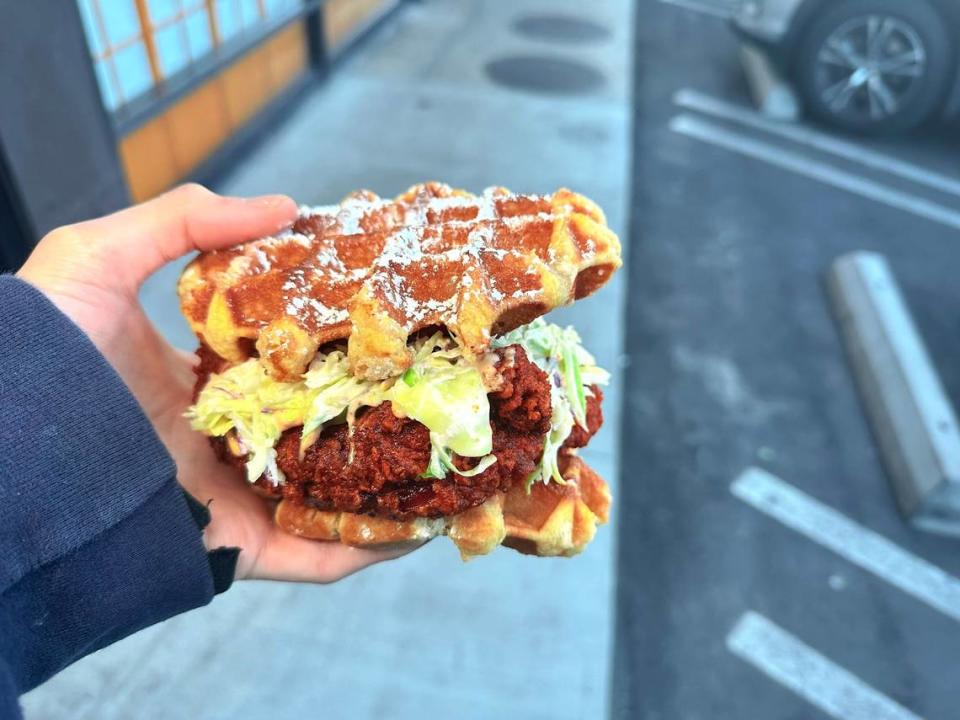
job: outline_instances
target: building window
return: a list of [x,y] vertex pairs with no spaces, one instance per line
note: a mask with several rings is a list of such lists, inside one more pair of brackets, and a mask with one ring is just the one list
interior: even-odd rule
[[168,78],[187,69],[222,44],[240,36],[263,30],[266,23],[292,13],[302,5],[302,0],[77,0],[104,105],[113,112],[163,83]]
[[203,0],[149,0],[147,7],[148,32],[152,35],[158,60],[160,75],[164,78],[171,76],[187,67],[211,51],[214,45],[207,5]]
[[102,2],[98,0],[78,0],[80,12],[88,42],[91,50],[103,100],[108,109],[113,110],[152,88],[157,80],[152,71],[135,2]]

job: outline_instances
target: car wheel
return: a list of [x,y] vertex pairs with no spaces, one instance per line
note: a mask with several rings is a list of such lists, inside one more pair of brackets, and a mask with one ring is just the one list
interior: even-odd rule
[[846,0],[834,4],[814,19],[802,36],[794,66],[798,86],[808,112],[818,118],[847,130],[881,133],[912,129],[932,118],[946,97],[952,64],[952,49],[945,21],[926,0]]

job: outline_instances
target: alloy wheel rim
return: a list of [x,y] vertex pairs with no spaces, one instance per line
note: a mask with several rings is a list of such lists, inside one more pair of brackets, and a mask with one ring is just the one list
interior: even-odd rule
[[874,122],[883,120],[900,113],[926,73],[927,55],[923,41],[913,27],[896,17],[873,14],[851,19],[840,26],[829,35],[818,52],[815,79],[816,88],[822,103],[835,115],[861,122]]

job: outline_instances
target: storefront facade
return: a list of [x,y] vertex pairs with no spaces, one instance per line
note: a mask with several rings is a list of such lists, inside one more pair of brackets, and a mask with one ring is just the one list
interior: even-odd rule
[[0,5],[3,41],[0,45],[0,97],[5,98],[0,113],[0,261],[4,270],[16,268],[37,238],[53,227],[145,200],[186,179],[209,180],[226,168],[291,107],[310,84],[326,76],[353,43],[390,14],[398,0],[39,0]]

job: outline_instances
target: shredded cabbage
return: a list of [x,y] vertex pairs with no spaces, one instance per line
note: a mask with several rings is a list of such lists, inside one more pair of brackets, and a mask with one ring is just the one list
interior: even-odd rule
[[[461,349],[440,332],[431,337],[414,342],[414,363],[401,377],[375,383],[350,376],[347,355],[340,349],[316,356],[300,382],[282,383],[271,379],[257,359],[249,360],[212,377],[187,415],[194,428],[213,436],[222,436],[234,429],[244,450],[250,454],[246,465],[248,481],[254,482],[263,472],[276,485],[285,480],[276,463],[275,446],[284,430],[302,425],[300,451],[302,455],[328,423],[345,420],[351,427],[358,408],[392,401],[395,412],[422,422],[430,431],[431,459],[424,477],[445,477],[450,471],[465,476],[478,474],[494,463],[487,393],[478,367],[464,358]],[[475,467],[467,472],[456,469],[452,454],[481,459]]]
[[[395,410],[422,423],[430,430],[431,448],[431,459],[424,477],[442,478],[451,472],[464,476],[472,476],[481,472],[496,461],[492,453],[492,435],[487,390],[477,366],[463,358],[461,350],[447,337],[438,333],[415,348],[414,362],[402,377],[402,382],[394,383],[387,395]],[[470,471],[457,470],[452,461],[452,453],[465,457],[482,457],[481,461]]]
[[544,449],[540,464],[526,480],[527,490],[536,481],[547,483],[552,480],[564,484],[559,468],[559,450],[572,431],[575,423],[586,429],[586,398],[591,385],[608,383],[609,373],[596,365],[594,357],[582,347],[580,335],[571,327],[562,328],[538,318],[529,324],[516,329],[494,341],[494,347],[505,347],[515,344],[522,346],[530,359],[547,374],[551,382],[551,427],[544,440]]
[[345,418],[352,428],[353,418],[356,411],[361,405],[374,406],[378,405],[384,400],[382,384],[357,379],[350,375],[346,353],[340,350],[335,350],[329,353],[318,355],[312,362],[304,376],[304,385],[315,394],[309,409],[303,420],[300,448],[301,456],[316,440],[323,425],[346,413]]
[[[430,430],[431,456],[424,478],[441,478],[452,472],[467,477],[481,473],[497,461],[492,446],[488,393],[478,364],[466,358],[454,341],[441,333],[413,342],[414,362],[401,376],[376,383],[351,376],[346,353],[340,349],[316,356],[301,379],[291,383],[274,381],[255,358],[212,376],[187,414],[193,428],[215,437],[235,431],[243,450],[249,454],[246,466],[248,480],[253,482],[264,473],[274,485],[285,481],[277,465],[275,446],[284,430],[302,425],[300,455],[315,441],[324,427],[335,422],[347,422],[351,429],[357,410],[390,401],[395,412],[423,423]],[[535,481],[563,483],[557,454],[576,424],[586,428],[586,401],[590,384],[605,384],[609,376],[582,346],[579,335],[571,328],[561,328],[539,319],[494,341],[494,348],[520,344],[533,362],[547,373],[551,383],[552,418],[540,464],[527,480],[527,488]],[[471,470],[458,470],[453,457],[480,458]]]
[[273,484],[281,483],[283,476],[276,463],[275,445],[283,431],[302,422],[312,401],[312,393],[303,382],[285,383],[272,379],[257,360],[253,359],[233,367],[220,374],[214,375],[201,392],[195,405],[188,410],[187,415],[193,428],[212,436],[222,436],[234,429],[243,448],[249,455],[246,467],[248,480],[252,482],[265,473]]

